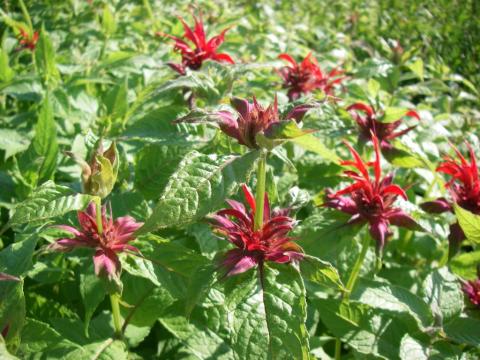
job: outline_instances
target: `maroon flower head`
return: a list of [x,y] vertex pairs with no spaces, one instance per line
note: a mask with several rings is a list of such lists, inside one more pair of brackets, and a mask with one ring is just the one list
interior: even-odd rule
[[377,137],[380,142],[382,150],[387,150],[392,148],[390,141],[407,133],[417,126],[415,125],[407,128],[403,130],[397,131],[397,129],[402,123],[404,117],[413,117],[420,121],[418,113],[412,110],[408,111],[399,119],[389,123],[385,123],[378,120],[377,114],[373,108],[363,103],[355,103],[348,107],[347,110],[351,115],[358,125],[360,132],[359,137],[359,141],[365,143],[371,140],[373,134]]
[[304,115],[311,107],[310,105],[299,105],[292,109],[285,117],[279,116],[277,96],[275,96],[274,103],[265,108],[257,102],[254,96],[252,104],[246,100],[238,98],[232,98],[231,103],[239,115],[234,115],[227,111],[221,111],[216,114],[220,119],[219,123],[220,129],[229,136],[237,139],[239,143],[250,148],[257,148],[259,147],[256,141],[256,135],[261,132],[268,133],[274,125],[284,121],[292,119],[300,121]]
[[288,216],[289,209],[270,210],[268,196],[265,195],[263,226],[259,230],[254,230],[254,220],[256,209],[255,198],[247,186],[243,185],[243,191],[250,210],[241,203],[234,200],[226,200],[231,208],[218,211],[211,219],[216,232],[238,247],[227,252],[221,264],[225,270],[227,276],[243,273],[258,264],[262,266],[263,262],[270,261],[281,263],[286,263],[303,258],[303,252],[300,246],[292,242],[292,238],[287,235],[295,225],[296,221]]
[[[202,19],[193,16],[195,23],[193,30],[188,26],[182,17],[179,18],[183,25],[185,31],[182,39],[171,35],[158,32],[157,36],[167,36],[175,41],[174,50],[180,52],[182,57],[182,64],[168,63],[170,67],[181,75],[185,75],[187,67],[193,70],[199,70],[205,60],[213,60],[219,62],[226,62],[234,65],[234,62],[228,54],[224,53],[218,53],[217,49],[224,41],[225,34],[230,28],[225,29],[218,35],[207,40]],[[193,45],[189,45],[186,40],[190,41]]]
[[40,32],[36,31],[32,34],[31,34],[23,28],[19,28],[19,33],[18,37],[20,46],[18,50],[22,50],[27,49],[31,51],[34,51],[39,38],[39,33]]
[[50,249],[60,251],[69,251],[75,248],[82,247],[86,247],[96,249],[93,258],[96,276],[106,276],[110,278],[118,276],[121,270],[121,265],[117,253],[127,250],[138,252],[138,249],[128,243],[134,239],[133,233],[144,224],[136,222],[135,219],[129,216],[121,217],[114,220],[110,217],[106,217],[106,207],[102,206],[102,219],[103,231],[100,235],[96,218],[96,207],[94,202],[91,202],[85,211],[79,211],[78,214],[79,229],[66,225],[60,225],[59,228],[71,233],[74,238],[63,238],[58,240],[49,246]]
[[[449,156],[444,156],[444,161],[437,167],[437,171],[452,177],[445,185],[449,192],[454,203],[471,212],[480,215],[480,184],[476,158],[473,150],[470,144],[466,143],[469,150],[470,158],[470,162],[468,162],[458,149],[452,145],[458,159],[455,159]],[[453,206],[446,198],[440,198],[439,199],[421,204],[421,208],[427,212],[434,213],[453,212]],[[458,223],[454,223],[450,227],[449,239],[451,247],[455,251],[459,244],[466,238],[464,233]]]
[[281,59],[286,61],[290,64],[279,69],[277,71],[283,80],[283,87],[289,90],[287,94],[291,102],[297,99],[303,94],[307,94],[315,90],[319,89],[328,95],[333,95],[334,86],[341,83],[344,79],[344,77],[340,77],[344,72],[337,69],[332,70],[328,73],[323,73],[318,64],[317,60],[309,53],[299,64],[289,55],[284,53],[278,56]]
[[[412,217],[399,208],[394,206],[395,200],[399,197],[407,199],[405,191],[397,185],[393,184],[393,174],[381,178],[380,150],[377,138],[372,136],[375,152],[375,161],[365,163],[349,143],[345,143],[353,157],[353,160],[340,161],[342,166],[351,166],[357,170],[345,170],[343,174],[354,181],[353,184],[335,193],[327,188],[327,198],[325,206],[339,210],[350,215],[349,224],[358,223],[368,223],[371,236],[376,242],[378,251],[382,250],[386,241],[391,234],[390,225],[394,225],[411,229],[419,229],[418,225]],[[369,167],[373,168],[374,177],[369,174]]]
[[464,281],[463,284],[462,289],[469,299],[471,303],[480,309],[480,278],[475,279],[477,280],[468,281]]

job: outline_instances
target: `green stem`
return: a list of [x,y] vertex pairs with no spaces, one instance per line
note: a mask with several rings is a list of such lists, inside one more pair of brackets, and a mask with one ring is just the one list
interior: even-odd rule
[[143,4],[146,11],[154,28],[155,31],[156,29],[156,22],[154,14],[151,6],[149,0],[143,0]]
[[355,263],[351,273],[347,282],[345,296],[344,294],[344,299],[348,301],[351,293],[355,285],[366,255],[370,241],[370,236],[367,231],[362,242],[362,246],[361,251]]
[[[352,291],[353,290],[357,280],[367,252],[370,242],[370,236],[367,230],[363,239],[362,243],[362,247],[359,255],[354,265],[347,282],[346,289],[343,295],[343,300],[348,302]],[[341,360],[341,340],[337,337],[335,344],[335,360]]]
[[34,31],[32,22],[28,11],[25,5],[23,0],[19,0],[19,5],[26,22],[29,27],[29,30],[31,34],[32,36]]
[[264,205],[266,182],[266,161],[267,153],[263,152],[261,155],[257,165],[257,173],[256,196],[256,208],[254,222],[254,230],[258,230],[262,228],[263,224],[264,210]]
[[96,203],[96,218],[98,234],[101,235],[103,234],[103,230],[102,211],[101,198],[99,197],[97,197],[95,201]]
[[120,312],[119,299],[119,295],[117,294],[111,294],[110,297],[111,306],[115,332],[115,336],[120,339],[122,335],[122,330]]

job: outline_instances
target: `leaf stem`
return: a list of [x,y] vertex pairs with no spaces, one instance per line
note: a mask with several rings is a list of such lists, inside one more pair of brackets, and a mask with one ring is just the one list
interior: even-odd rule
[[368,232],[366,232],[362,242],[362,246],[361,251],[355,263],[346,285],[346,291],[344,295],[344,299],[348,301],[351,293],[355,285],[366,255],[370,241],[370,236]]
[[[367,252],[370,242],[370,236],[367,230],[363,239],[362,243],[362,247],[359,255],[354,265],[347,282],[346,286],[346,290],[343,295],[343,300],[347,302],[349,301],[350,295],[355,285],[357,280]],[[341,360],[341,340],[337,337],[335,344],[335,360]]]
[[115,331],[115,335],[118,339],[122,337],[122,330],[120,312],[119,299],[119,295],[117,294],[111,294],[110,297],[111,306],[112,310],[112,314]]
[[256,207],[254,221],[254,230],[258,230],[262,228],[263,224],[264,210],[265,190],[266,186],[266,163],[267,153],[263,151],[259,159],[257,167],[257,175],[256,194],[255,199],[256,203]]

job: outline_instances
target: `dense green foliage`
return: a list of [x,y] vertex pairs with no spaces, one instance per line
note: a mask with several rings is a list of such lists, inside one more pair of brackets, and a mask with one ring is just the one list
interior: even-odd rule
[[[480,79],[480,5],[476,0],[374,1],[197,1],[195,7],[179,0],[112,0],[26,1],[4,0],[0,7],[0,359],[333,359],[477,359],[480,355],[480,310],[462,290],[466,280],[475,281],[480,260],[480,216],[456,204],[449,213],[433,215],[421,210],[421,204],[442,197],[452,198],[444,183],[451,178],[436,171],[444,154],[454,154],[449,141],[466,154],[465,139],[480,157],[479,121]],[[395,184],[406,190],[408,201],[399,199],[396,204],[420,225],[413,230],[395,226],[382,251],[377,251],[366,226],[346,223],[350,216],[325,206],[327,188],[342,189],[348,184],[338,160],[351,158],[342,140],[348,140],[367,161],[375,156],[371,145],[358,142],[359,129],[346,107],[361,101],[377,109],[382,124],[392,123],[414,108],[421,120],[406,116],[401,128],[416,127],[390,142],[394,150],[382,152],[383,174],[395,172]],[[224,278],[219,262],[232,246],[206,221],[214,212],[227,207],[225,199],[243,200],[240,189],[243,183],[258,191],[264,186],[272,207],[289,208],[297,221],[290,237],[304,250],[303,259],[289,263],[265,262],[245,272]],[[118,252],[122,270],[120,278],[96,277],[91,248],[79,248],[67,253],[52,251],[56,240],[71,237],[66,230],[51,225],[68,224],[78,228],[76,212],[103,201],[114,218],[130,215],[143,224],[130,243],[141,252]],[[300,124],[291,119],[253,138],[262,149],[248,148],[219,130],[219,111],[235,112],[229,104],[232,97],[255,98],[262,104],[273,103],[276,94],[282,117],[300,103],[311,106]],[[181,61],[166,33],[181,37],[184,31],[177,15],[193,25],[191,14],[202,14],[210,38],[230,26],[220,50],[235,59],[235,65],[209,61],[182,77],[166,64]],[[301,61],[311,50],[323,69],[343,68],[345,78],[335,91],[336,100],[317,90],[290,103],[277,70],[286,64],[277,57],[284,52]],[[458,222],[467,238],[455,248],[448,242],[449,225]],[[40,34],[32,49],[22,45],[21,29]],[[267,148],[266,171],[262,166]]]

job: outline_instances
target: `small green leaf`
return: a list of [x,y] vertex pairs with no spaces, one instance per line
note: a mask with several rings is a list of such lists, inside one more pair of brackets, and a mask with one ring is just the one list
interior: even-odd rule
[[81,294],[85,310],[85,315],[84,324],[85,334],[88,335],[88,329],[91,317],[100,303],[102,302],[106,294],[103,283],[93,272],[93,267],[88,272],[80,275],[80,294]]
[[286,121],[282,121],[272,125],[269,129],[268,133],[258,133],[256,136],[256,141],[261,147],[266,149],[271,150],[275,147],[280,145],[287,141],[303,136],[312,132],[311,130],[304,130],[300,128],[295,120],[290,120]]
[[424,81],[424,64],[422,59],[420,58],[419,58],[412,63],[408,65],[409,69],[416,75],[420,78],[421,81]]
[[110,37],[113,33],[115,33],[117,25],[116,26],[115,15],[110,8],[110,7],[107,3],[104,7],[102,19],[102,29],[106,37]]
[[13,78],[14,77],[14,73],[12,69],[9,65],[9,60],[7,51],[3,48],[4,47],[0,48],[0,82],[6,83],[10,82]]
[[329,263],[312,256],[305,255],[303,259],[300,262],[300,271],[304,279],[315,283],[324,286],[329,287],[340,290],[344,290],[344,287],[340,279],[337,269]]
[[480,251],[477,251],[465,253],[460,254],[454,257],[450,261],[450,266],[453,272],[457,275],[464,279],[469,280],[473,280],[477,278],[477,265],[480,264]]
[[105,99],[105,103],[107,110],[107,114],[113,119],[120,118],[124,117],[128,110],[128,89],[127,78],[118,84],[109,91]]
[[370,97],[371,97],[374,99],[378,96],[381,86],[379,82],[373,79],[369,79],[367,86],[367,89]]
[[39,39],[35,52],[35,56],[37,64],[38,64],[44,79],[47,83],[55,83],[60,77],[60,75],[56,65],[55,56],[55,51],[52,43],[45,28],[43,26],[40,32]]
[[454,208],[457,219],[460,225],[468,240],[476,244],[480,244],[480,215],[473,214],[469,211],[464,209],[455,203]]
[[389,107],[385,108],[384,114],[380,121],[384,123],[390,123],[398,120],[404,116],[408,111],[409,110],[405,108],[393,107]]
[[311,134],[307,134],[300,137],[293,138],[291,141],[297,145],[307,150],[320,155],[324,160],[331,162],[336,163],[340,160],[336,153],[325,146],[321,141],[322,140]]
[[162,228],[173,226],[182,226],[199,219],[221,207],[227,197],[235,193],[239,186],[247,180],[259,155],[259,151],[252,151],[242,156],[229,156],[205,155],[193,150],[187,155],[170,178],[151,216],[136,234],[144,234]]

